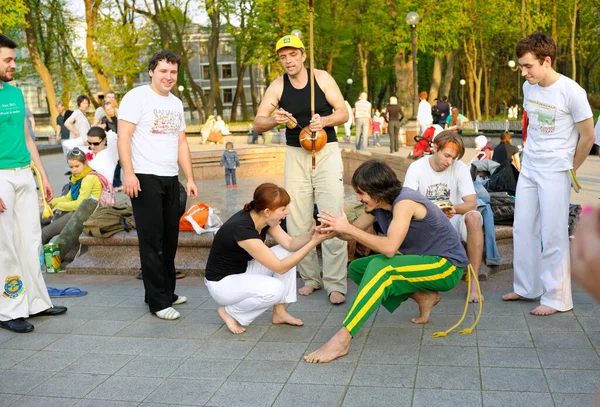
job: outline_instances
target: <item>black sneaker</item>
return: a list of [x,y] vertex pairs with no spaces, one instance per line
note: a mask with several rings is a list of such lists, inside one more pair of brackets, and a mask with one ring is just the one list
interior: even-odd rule
[[17,333],[25,333],[30,332],[34,330],[34,326],[21,317],[22,318],[17,318],[12,320],[4,321],[0,321],[0,327]]

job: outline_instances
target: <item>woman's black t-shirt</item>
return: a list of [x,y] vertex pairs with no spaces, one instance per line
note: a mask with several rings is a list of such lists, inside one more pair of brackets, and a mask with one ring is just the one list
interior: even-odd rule
[[256,227],[250,213],[242,210],[229,218],[221,227],[216,234],[212,245],[207,263],[205,276],[208,281],[219,281],[225,277],[234,274],[240,274],[245,273],[248,265],[248,261],[254,259],[248,252],[238,245],[239,241],[251,239],[259,239],[264,242],[269,226],[264,227],[260,234],[257,232]]

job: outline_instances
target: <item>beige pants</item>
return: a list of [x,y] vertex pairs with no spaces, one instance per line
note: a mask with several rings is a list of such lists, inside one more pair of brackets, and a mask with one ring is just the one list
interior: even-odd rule
[[47,288],[41,272],[39,251],[41,247],[41,232],[37,194],[31,168],[8,170],[0,170],[0,195],[6,207],[5,211],[0,214],[0,320],[5,321],[22,317],[26,318],[31,314],[38,313],[52,307],[52,303],[48,295]]
[[[285,159],[285,187],[292,199],[289,206],[290,214],[287,218],[287,231],[293,237],[307,233],[312,226],[314,202],[318,207],[319,211],[326,210],[338,215],[344,203],[343,166],[338,143],[327,143],[316,155],[316,169],[312,170],[311,153],[299,147],[287,147]],[[317,260],[316,250],[311,251],[298,266],[301,277],[306,284],[316,289],[324,287],[329,295],[333,290],[345,294],[347,289],[347,242],[336,238],[324,241],[321,246],[323,257],[323,277]]]

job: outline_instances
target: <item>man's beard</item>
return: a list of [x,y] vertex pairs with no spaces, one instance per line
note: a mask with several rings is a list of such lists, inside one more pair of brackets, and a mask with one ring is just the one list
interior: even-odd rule
[[[0,80],[4,82],[9,82],[13,80],[14,78],[14,72],[11,72],[10,75],[7,71],[5,72],[0,72]],[[8,76],[9,74],[10,76],[10,77]]]

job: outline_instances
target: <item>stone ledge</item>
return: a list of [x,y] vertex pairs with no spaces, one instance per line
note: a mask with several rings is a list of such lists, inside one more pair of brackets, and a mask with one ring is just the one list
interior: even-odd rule
[[[266,173],[272,176],[283,175],[286,147],[272,146],[272,147],[245,148],[236,150],[240,163],[240,167],[236,169],[237,177],[241,178],[257,176],[264,176]],[[224,169],[220,167],[220,161],[223,151],[221,150],[213,150],[209,151],[197,151],[192,153],[192,164],[194,176],[196,180],[211,179],[220,179],[224,177]]]

